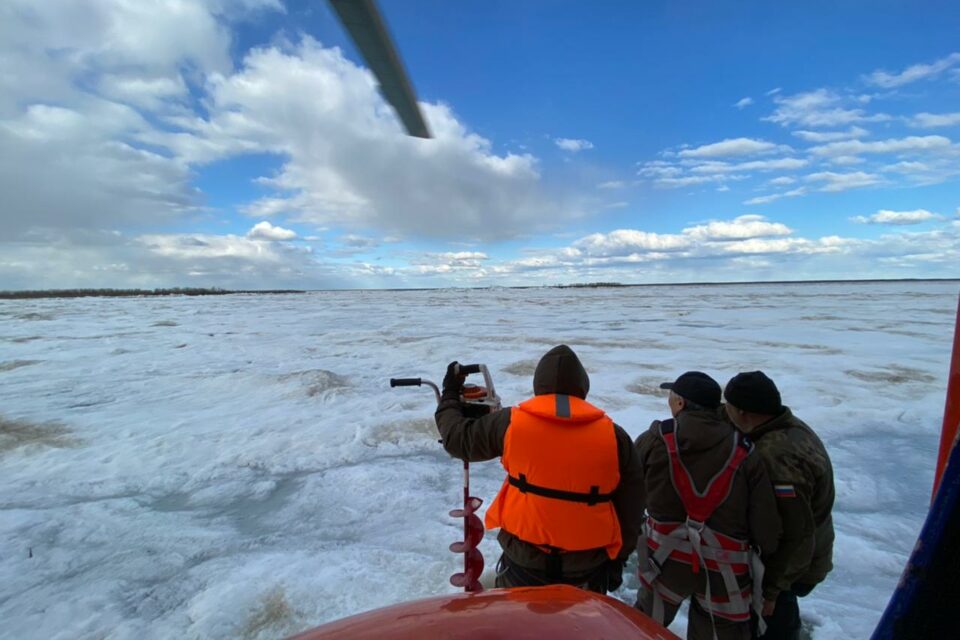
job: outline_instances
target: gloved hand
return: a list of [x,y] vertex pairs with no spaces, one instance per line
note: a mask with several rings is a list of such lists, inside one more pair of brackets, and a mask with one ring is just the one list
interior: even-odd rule
[[459,364],[456,360],[448,365],[447,370],[442,383],[442,389],[441,400],[459,400],[465,378],[465,375],[454,373]]

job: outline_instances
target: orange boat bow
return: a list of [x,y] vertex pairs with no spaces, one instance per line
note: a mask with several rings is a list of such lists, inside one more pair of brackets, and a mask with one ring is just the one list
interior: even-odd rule
[[489,590],[479,593],[460,593],[404,603],[371,611],[326,624],[296,636],[292,640],[405,640],[445,639],[472,640],[506,638],[513,640],[569,639],[680,640],[676,636],[637,610],[615,599],[565,585]]

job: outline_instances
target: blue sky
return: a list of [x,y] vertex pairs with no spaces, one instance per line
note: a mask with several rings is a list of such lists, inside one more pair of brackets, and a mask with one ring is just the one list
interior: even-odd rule
[[436,138],[425,142],[405,137],[326,2],[285,0],[60,0],[43,4],[14,0],[0,11],[0,191],[9,195],[1,210],[0,289],[76,286],[220,286],[230,288],[309,288],[528,285],[605,281],[629,283],[853,278],[960,277],[960,7],[950,2],[722,3],[381,1]]

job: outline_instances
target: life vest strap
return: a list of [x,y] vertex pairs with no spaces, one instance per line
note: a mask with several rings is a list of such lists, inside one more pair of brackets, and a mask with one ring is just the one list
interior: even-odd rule
[[510,485],[516,488],[522,493],[530,493],[538,496],[586,504],[592,506],[612,500],[612,493],[599,493],[599,486],[591,486],[589,493],[572,492],[534,485],[528,482],[525,474],[521,473],[518,477],[508,475],[508,481]]

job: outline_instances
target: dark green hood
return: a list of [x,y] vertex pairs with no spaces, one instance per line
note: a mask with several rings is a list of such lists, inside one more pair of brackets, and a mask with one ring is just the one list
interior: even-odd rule
[[543,356],[536,367],[533,383],[535,395],[557,394],[570,395],[585,399],[588,393],[590,384],[588,376],[576,354],[567,345],[560,345],[553,348]]

